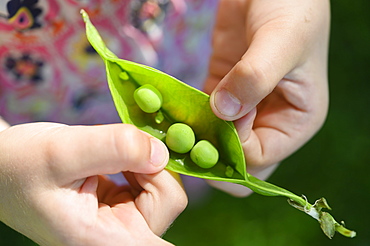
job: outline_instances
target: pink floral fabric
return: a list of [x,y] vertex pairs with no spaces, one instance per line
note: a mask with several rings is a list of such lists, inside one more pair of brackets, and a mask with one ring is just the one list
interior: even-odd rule
[[79,13],[81,8],[85,9],[110,49],[119,57],[155,67],[172,75],[196,87],[200,88],[206,74],[210,50],[210,37],[217,4],[214,0],[65,0],[13,0],[0,2],[0,115],[11,124],[35,121],[51,121],[72,124],[95,124],[119,122],[106,82],[104,66],[100,58],[86,40],[84,24]]

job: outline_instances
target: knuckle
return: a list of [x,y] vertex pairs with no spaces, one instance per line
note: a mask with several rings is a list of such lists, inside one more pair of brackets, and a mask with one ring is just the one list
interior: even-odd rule
[[180,214],[183,210],[184,211],[188,204],[188,198],[185,192],[183,191],[179,197],[178,200],[179,201],[177,209],[178,209],[178,210]]
[[[178,215],[180,213],[187,207],[188,203],[188,198],[184,188],[182,184],[181,178],[178,173],[174,173],[171,171],[163,171],[165,172],[161,172],[162,177],[166,177],[166,179],[168,183],[162,187],[163,191],[161,188],[162,195],[164,195],[166,199],[165,200],[170,202],[171,210],[171,212],[172,210],[174,215]],[[157,196],[160,197],[160,195]]]
[[148,161],[149,157],[150,142],[148,137],[147,137],[138,129],[132,125],[122,125],[122,127],[119,127],[118,130],[114,131],[112,138],[112,144],[116,154],[118,160],[125,162],[127,168],[133,167],[137,168],[137,164],[145,163]]
[[63,163],[66,158],[64,154],[69,152],[72,156],[71,150],[68,148],[69,144],[64,144],[64,142],[58,141],[59,134],[64,134],[64,131],[68,129],[69,126],[62,126],[53,129],[49,129],[47,137],[43,138],[43,141],[41,141],[40,146],[42,146],[43,152],[43,157],[48,165],[50,171],[55,175],[61,174],[65,167]]
[[173,198],[173,201],[176,201],[175,205],[174,203],[174,208],[173,208],[175,213],[178,214],[179,214],[183,211],[184,211],[188,204],[188,198],[184,190],[182,188],[181,191],[177,192]]
[[270,62],[265,60],[260,61],[256,64],[250,62],[243,58],[238,64],[237,74],[240,76],[244,76],[247,80],[250,86],[253,90],[259,94],[267,95],[267,94],[271,93],[275,86],[273,86],[274,81],[270,81],[272,77],[268,74],[272,72],[272,66]]
[[172,196],[170,199],[171,201],[175,201],[172,206],[174,207],[172,208],[175,215],[177,215],[184,211],[188,204],[188,198],[184,189],[179,185],[180,188],[175,192],[173,192]]

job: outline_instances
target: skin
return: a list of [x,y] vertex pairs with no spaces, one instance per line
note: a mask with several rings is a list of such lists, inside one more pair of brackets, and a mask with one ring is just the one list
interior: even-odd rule
[[[220,118],[234,122],[239,134],[245,154],[248,172],[260,178],[265,179],[270,175],[279,163],[306,143],[321,127],[327,115],[328,103],[328,89],[327,64],[330,16],[329,0],[284,0],[280,1],[256,0],[220,0],[220,4],[213,35],[213,53],[211,57],[209,68],[209,75],[205,84],[204,90],[211,95],[211,106],[215,114]],[[244,196],[251,193],[248,189],[230,184],[219,183],[211,181],[212,185],[238,196]]]
[[[187,198],[179,179],[163,169],[169,158],[166,146],[160,141],[130,125],[119,124],[99,126],[70,126],[53,123],[33,123],[9,127],[3,120],[0,125],[4,128],[0,133],[0,220],[9,226],[41,245],[172,245],[159,237],[187,205]],[[129,182],[127,186],[118,186],[107,178],[104,174],[112,174],[123,172]]]

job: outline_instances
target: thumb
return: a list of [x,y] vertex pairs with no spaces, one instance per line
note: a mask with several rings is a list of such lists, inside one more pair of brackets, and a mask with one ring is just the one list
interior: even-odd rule
[[210,101],[212,109],[217,116],[225,120],[234,121],[244,116],[252,110],[262,100],[269,94],[270,94],[282,78],[292,70],[296,65],[301,53],[300,46],[292,43],[297,39],[288,34],[286,36],[281,29],[274,26],[267,26],[258,30],[253,37],[252,42],[247,51],[243,56],[220,82],[212,92]]
[[69,126],[63,127],[51,134],[52,139],[49,139],[48,154],[50,158],[49,162],[54,176],[64,180],[75,180],[91,176],[102,174],[112,174],[124,171],[149,174],[161,171],[167,163],[169,158],[168,151],[163,142],[142,131],[131,125],[121,124],[112,124],[114,125],[91,126]]

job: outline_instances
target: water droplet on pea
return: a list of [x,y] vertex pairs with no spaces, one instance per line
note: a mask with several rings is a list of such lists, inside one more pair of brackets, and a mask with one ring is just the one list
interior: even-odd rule
[[233,176],[234,172],[234,171],[233,167],[229,166],[227,166],[225,170],[225,175],[230,178]]
[[129,77],[127,73],[123,71],[123,73],[122,71],[119,75],[119,78],[125,81],[130,79],[129,78]]
[[164,120],[164,115],[162,111],[160,110],[159,110],[156,115],[155,117],[155,121],[157,124],[161,124]]

